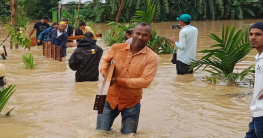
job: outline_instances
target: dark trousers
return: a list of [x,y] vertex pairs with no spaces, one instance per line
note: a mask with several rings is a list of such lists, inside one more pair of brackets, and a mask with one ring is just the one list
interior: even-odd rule
[[249,131],[246,133],[246,137],[244,138],[263,138],[263,116],[261,117],[254,117],[252,118],[252,122],[249,123]]
[[179,60],[177,60],[176,65],[177,73],[178,75],[191,74],[193,73],[193,70],[189,70],[191,66],[184,63]]

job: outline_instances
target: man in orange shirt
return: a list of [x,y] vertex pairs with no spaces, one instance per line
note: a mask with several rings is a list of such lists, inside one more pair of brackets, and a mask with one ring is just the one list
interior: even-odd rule
[[131,43],[126,43],[114,44],[109,50],[102,58],[100,73],[104,76],[110,64],[111,60],[114,60],[116,65],[115,74],[111,82],[111,85],[108,92],[106,102],[104,108],[103,114],[98,114],[96,130],[110,131],[113,123],[116,117],[121,113],[122,117],[122,123],[121,132],[124,134],[136,133],[138,125],[140,110],[140,101],[142,97],[142,89],[146,88],[150,85],[156,74],[158,66],[158,55],[146,46],[147,42],[151,39],[151,26],[145,23],[138,23],[134,29],[134,35],[133,39]]

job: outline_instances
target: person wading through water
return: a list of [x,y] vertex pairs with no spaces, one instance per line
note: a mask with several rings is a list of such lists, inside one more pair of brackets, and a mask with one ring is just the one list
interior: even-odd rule
[[121,113],[122,117],[122,125],[121,132],[124,134],[136,133],[138,125],[141,104],[140,103],[141,97],[142,99],[143,88],[146,88],[150,85],[156,74],[158,66],[158,55],[146,46],[147,42],[151,39],[151,26],[146,23],[139,23],[134,27],[134,32],[133,41],[130,43],[121,43],[112,45],[108,52],[102,57],[101,66],[100,72],[104,77],[112,59],[114,60],[116,66],[115,73],[111,81],[106,100],[104,107],[103,114],[98,114],[97,119],[97,125],[96,130],[110,131],[113,123],[116,117]]
[[86,32],[88,33],[84,34],[84,38],[80,40],[77,47],[73,53],[72,54],[69,60],[69,66],[73,71],[77,70],[76,74],[75,75],[75,80],[76,82],[91,81],[98,81],[99,77],[99,63],[101,59],[103,53],[103,49],[96,45],[96,40],[92,40],[94,39],[94,35],[90,32]]
[[246,138],[263,138],[263,84],[263,35],[263,22],[258,22],[251,26],[250,30],[249,31],[249,36],[250,44],[252,48],[256,48],[258,54],[255,57],[256,61],[255,70],[255,79],[254,88],[253,99],[250,106],[251,113],[252,117],[252,121],[249,124],[249,130],[246,134]]
[[63,21],[59,23],[59,27],[58,29],[54,29],[49,32],[48,37],[48,44],[52,44],[62,47],[62,57],[65,57],[66,55],[66,51],[67,47],[66,45],[68,38],[67,32],[63,31],[66,29],[66,22]]
[[48,42],[48,33],[53,29],[58,29],[59,24],[56,22],[54,23],[52,24],[54,25],[50,25],[52,26],[46,29],[42,32],[40,33],[37,39],[37,43],[41,43],[41,41],[43,38],[44,35],[44,41],[47,42]]
[[[30,38],[32,34],[33,34],[36,29],[37,31],[36,32],[36,36],[38,39],[38,35],[39,36],[41,32],[50,27],[49,23],[48,25],[49,17],[48,16],[44,16],[41,21],[40,21],[36,23],[35,24],[32,31],[31,32],[29,36],[29,38]],[[37,42],[38,47],[40,45],[42,45],[42,40],[44,39],[43,37],[39,43],[38,44],[38,40]]]

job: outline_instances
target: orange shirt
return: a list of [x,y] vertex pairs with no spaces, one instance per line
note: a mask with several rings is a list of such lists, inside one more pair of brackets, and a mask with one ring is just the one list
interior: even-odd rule
[[130,43],[122,43],[118,44],[114,44],[109,50],[102,58],[101,63],[101,68],[100,70],[101,74],[105,74],[112,58],[115,62],[116,67],[115,71],[114,78],[117,78],[117,83],[109,88],[106,101],[109,102],[112,109],[115,109],[118,104],[119,111],[120,110],[133,107],[138,103],[139,103],[142,97],[142,89],[148,87],[154,78],[156,74],[158,66],[158,55],[151,50],[150,48],[146,47],[144,48],[136,54],[133,55],[130,51]]

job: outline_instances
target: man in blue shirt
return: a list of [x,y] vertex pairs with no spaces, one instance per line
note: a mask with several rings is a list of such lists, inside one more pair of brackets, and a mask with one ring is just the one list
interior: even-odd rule
[[198,33],[198,29],[195,27],[190,25],[191,20],[191,16],[188,14],[184,14],[177,18],[177,20],[179,20],[181,26],[181,30],[179,36],[179,42],[177,42],[175,37],[174,35],[170,37],[170,40],[175,44],[178,49],[177,56],[177,61],[176,66],[178,76],[179,75],[183,75],[187,73],[193,73],[193,70],[190,70],[190,65],[189,65],[192,59],[195,59],[196,55],[197,41]]
[[49,32],[48,35],[48,43],[51,44],[51,43],[58,46],[62,47],[62,57],[65,57],[66,55],[66,51],[67,47],[66,45],[68,38],[67,32],[65,32],[65,30],[67,26],[66,22],[63,21],[59,23],[59,27],[58,29],[54,29]]
[[54,23],[52,24],[54,25],[50,25],[52,26],[46,29],[42,32],[41,32],[37,38],[37,43],[40,43],[44,35],[44,41],[47,42],[48,42],[48,33],[53,29],[58,29],[59,24],[56,22]]

